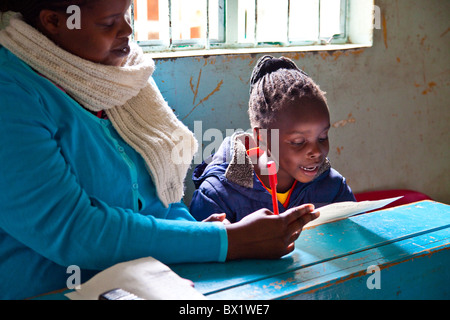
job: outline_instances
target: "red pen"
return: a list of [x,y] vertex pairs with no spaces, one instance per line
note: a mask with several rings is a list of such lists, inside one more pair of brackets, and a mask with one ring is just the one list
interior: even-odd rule
[[274,161],[271,161],[267,163],[268,172],[269,174],[270,186],[272,195],[273,211],[275,215],[279,215],[278,201],[277,198],[277,192],[276,188],[277,184],[277,174],[276,165]]

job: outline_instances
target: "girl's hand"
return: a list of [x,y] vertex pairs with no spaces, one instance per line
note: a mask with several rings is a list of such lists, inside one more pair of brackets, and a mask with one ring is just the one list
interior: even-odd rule
[[319,213],[311,214],[315,207],[311,204],[307,204],[296,208],[291,209],[279,215],[275,215],[269,210],[263,209],[247,216],[237,223],[226,225],[228,237],[228,249],[227,260],[244,259],[277,259],[293,251],[295,247],[294,241],[299,237],[304,225],[317,218]]
[[207,218],[208,219],[203,220],[203,222],[221,222],[225,224],[230,224],[229,220],[226,219],[226,214],[224,213],[220,213],[222,214],[214,214]]

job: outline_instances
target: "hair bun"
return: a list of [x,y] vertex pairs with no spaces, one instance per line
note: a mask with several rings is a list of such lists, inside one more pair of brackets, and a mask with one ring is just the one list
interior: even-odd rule
[[296,65],[291,59],[284,57],[276,58],[267,54],[258,60],[257,64],[253,70],[250,81],[250,92],[255,84],[266,75],[270,74],[277,71],[281,69],[296,70],[305,75],[308,76],[306,73],[299,69]]

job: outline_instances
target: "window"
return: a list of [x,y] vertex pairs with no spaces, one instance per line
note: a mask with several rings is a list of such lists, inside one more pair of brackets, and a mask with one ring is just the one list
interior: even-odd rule
[[346,43],[348,39],[348,16],[350,0],[171,0],[134,0],[132,7],[134,38],[147,51],[170,51],[194,49],[233,48],[285,47],[304,45],[316,45],[332,43]]
[[160,51],[178,49],[203,49],[208,48],[213,44],[224,43],[225,27],[224,15],[225,11],[225,0],[134,0],[132,7],[134,38],[141,46],[154,51]]

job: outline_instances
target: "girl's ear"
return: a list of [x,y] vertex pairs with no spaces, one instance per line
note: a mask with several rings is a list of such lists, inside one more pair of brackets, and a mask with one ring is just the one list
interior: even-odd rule
[[61,28],[66,28],[66,16],[61,13],[54,11],[45,9],[40,12],[38,24],[42,29],[45,34],[52,36],[58,35]]

